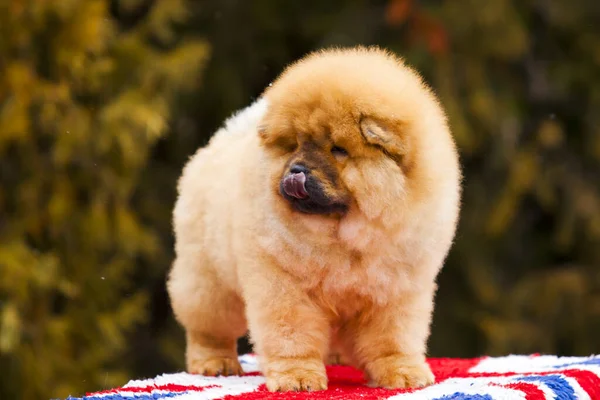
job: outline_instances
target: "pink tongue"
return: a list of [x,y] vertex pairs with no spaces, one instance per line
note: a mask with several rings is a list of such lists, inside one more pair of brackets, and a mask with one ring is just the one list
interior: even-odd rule
[[308,193],[305,187],[306,177],[304,173],[300,172],[287,175],[284,179],[283,184],[283,188],[286,194],[294,198],[303,199],[308,197]]

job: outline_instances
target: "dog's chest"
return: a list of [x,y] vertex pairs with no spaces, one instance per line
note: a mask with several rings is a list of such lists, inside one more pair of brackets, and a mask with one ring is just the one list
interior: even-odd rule
[[313,241],[303,241],[279,224],[272,224],[279,229],[270,230],[271,234],[262,236],[261,247],[278,260],[280,266],[297,278],[300,285],[316,296],[322,297],[321,302],[326,303],[328,307],[339,308],[352,308],[352,303],[386,304],[391,297],[410,285],[410,274],[405,266],[406,262],[403,252],[393,240],[381,230],[359,218],[350,220],[345,226],[341,226],[336,236]]
[[353,254],[341,263],[332,262],[327,268],[319,285],[321,293],[331,306],[341,311],[349,308],[353,308],[353,304],[362,304],[366,302],[374,304],[383,305],[388,302],[391,298],[409,284],[409,277],[407,271],[398,263],[385,254],[371,255],[363,255]]

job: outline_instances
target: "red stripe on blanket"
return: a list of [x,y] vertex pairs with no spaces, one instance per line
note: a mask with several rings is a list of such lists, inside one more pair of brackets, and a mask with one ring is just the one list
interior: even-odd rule
[[450,378],[459,378],[461,377],[474,376],[468,371],[487,357],[481,357],[483,358],[463,359],[441,358],[431,358],[427,360],[436,378],[436,383]]
[[216,387],[220,387],[216,385],[198,386],[189,385],[167,384],[164,385],[152,385],[141,387],[126,387],[117,389],[113,389],[90,393],[85,394],[88,396],[95,395],[113,394],[126,392],[139,393],[150,393],[154,391],[159,390],[171,392],[182,392],[191,390],[197,392]]
[[600,399],[600,377],[592,372],[586,370],[578,369],[570,369],[568,370],[560,371],[560,373],[566,376],[574,379],[578,382],[582,389],[588,393],[592,399]]
[[537,385],[529,383],[520,382],[518,383],[514,383],[502,385],[497,385],[506,388],[514,389],[518,390],[525,394],[526,400],[545,400],[546,396],[544,393]]

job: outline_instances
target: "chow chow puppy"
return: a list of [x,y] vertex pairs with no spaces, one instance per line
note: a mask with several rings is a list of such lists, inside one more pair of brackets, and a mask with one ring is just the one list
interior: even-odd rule
[[441,106],[419,76],[394,55],[375,47],[318,51],[288,67],[254,104],[229,119],[206,146],[198,151],[186,165],[178,186],[179,195],[174,211],[176,258],[169,276],[168,289],[176,318],[185,329],[187,341],[186,359],[188,372],[209,375],[242,374],[236,351],[236,340],[249,330],[269,391],[321,390],[327,387],[325,363],[333,355],[363,370],[373,385],[386,388],[411,388],[430,384],[435,380],[425,358],[438,273],[453,241],[459,211],[460,193],[460,170],[456,149]]

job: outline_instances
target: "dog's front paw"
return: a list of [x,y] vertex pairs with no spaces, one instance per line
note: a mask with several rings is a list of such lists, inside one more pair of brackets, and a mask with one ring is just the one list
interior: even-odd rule
[[216,357],[205,360],[192,360],[188,362],[188,372],[194,374],[199,374],[207,376],[219,376],[242,375],[243,371],[237,358],[219,357]]
[[280,373],[272,373],[266,377],[266,385],[268,390],[272,392],[303,391],[315,391],[327,389],[327,378],[324,373],[298,368],[292,370]]
[[367,371],[372,381],[370,385],[390,389],[418,388],[426,386],[435,382],[435,378],[429,366],[424,360],[411,358],[400,356],[389,356],[377,360],[368,364]]

